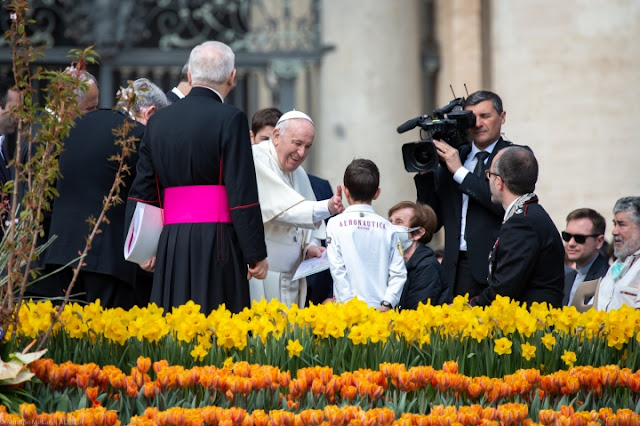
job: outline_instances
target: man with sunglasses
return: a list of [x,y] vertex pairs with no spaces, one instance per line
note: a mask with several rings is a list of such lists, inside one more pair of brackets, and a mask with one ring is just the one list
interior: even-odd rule
[[490,168],[484,172],[489,181],[492,202],[502,205],[505,211],[503,222],[499,234],[489,258],[488,286],[477,296],[469,301],[472,306],[487,306],[498,296],[507,296],[530,307],[533,302],[545,302],[554,307],[560,307],[562,303],[564,282],[564,252],[562,242],[558,231],[550,217],[540,204],[534,191],[538,175],[538,162],[529,148],[520,146],[512,146],[503,149],[495,156]]
[[566,230],[562,232],[562,238],[564,242],[566,256],[568,260],[575,262],[577,268],[565,274],[565,281],[563,305],[571,305],[578,287],[582,282],[594,280],[603,277],[609,268],[608,260],[599,252],[604,243],[604,236],[606,225],[604,217],[594,210],[589,208],[581,208],[568,213]]

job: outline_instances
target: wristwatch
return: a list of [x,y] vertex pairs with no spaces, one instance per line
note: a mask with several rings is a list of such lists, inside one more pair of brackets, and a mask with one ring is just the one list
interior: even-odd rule
[[393,309],[393,307],[388,301],[384,300],[380,303],[381,306],[391,309]]

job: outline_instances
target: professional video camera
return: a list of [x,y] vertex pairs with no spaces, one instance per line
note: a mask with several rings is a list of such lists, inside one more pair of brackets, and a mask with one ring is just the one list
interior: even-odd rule
[[[397,128],[397,133],[403,133],[419,126],[421,127],[421,141],[404,144],[402,148],[404,165],[407,172],[421,172],[437,168],[439,159],[433,139],[443,140],[453,147],[458,148],[463,145],[470,142],[467,129],[475,125],[476,119],[474,113],[464,109],[464,98],[460,97],[453,100],[444,107],[434,110],[431,116],[426,114],[407,121]],[[422,139],[422,131],[427,132],[427,137]]]

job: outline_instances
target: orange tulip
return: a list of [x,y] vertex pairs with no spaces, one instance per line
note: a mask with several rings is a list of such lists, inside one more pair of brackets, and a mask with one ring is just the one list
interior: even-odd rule
[[158,391],[157,385],[153,382],[148,382],[143,385],[142,391],[143,389],[143,393],[146,398],[153,398],[157,395]]
[[600,368],[601,370],[602,382],[604,386],[615,387],[617,383],[619,368],[616,366],[605,366]]
[[281,410],[274,410],[269,413],[271,421],[273,425],[278,426],[282,425],[285,426],[289,426],[294,424],[294,414],[292,413]]
[[539,420],[542,424],[547,425],[551,425],[555,423],[556,417],[556,413],[554,410],[548,409],[542,409],[541,411],[540,409],[538,416],[539,416]]
[[96,387],[88,387],[85,389],[85,393],[88,399],[92,402],[96,401],[98,394],[98,388]]
[[126,393],[129,398],[137,398],[139,390],[139,389],[135,384],[131,384],[126,387]]
[[150,370],[151,366],[151,359],[147,357],[145,357],[139,356],[136,363],[138,369],[141,373],[145,374]]
[[89,381],[89,376],[86,374],[79,374],[75,377],[76,381],[76,386],[82,389],[86,389],[88,387]]
[[447,361],[443,363],[443,365],[442,370],[447,373],[457,374],[458,372],[458,363],[455,361]]
[[326,389],[324,383],[321,379],[314,379],[312,383],[311,389],[314,395],[324,395],[326,391]]
[[560,413],[562,416],[569,417],[573,415],[575,411],[573,407],[574,406],[568,406],[564,405],[560,407]]
[[23,420],[27,423],[31,423],[35,424],[35,420],[37,417],[37,412],[35,404],[31,404],[23,403],[19,407],[20,414]]
[[566,380],[565,384],[561,389],[561,393],[564,394],[574,394],[578,392],[581,388],[579,379],[574,376],[570,376],[566,378]]
[[376,409],[370,410],[366,412],[366,417],[371,420],[373,420],[375,425],[390,425],[394,422],[395,418],[395,413],[391,409],[385,408],[378,408]]
[[483,392],[483,387],[477,382],[472,381],[468,386],[466,390],[467,394],[467,396],[471,399],[477,399]]
[[161,360],[153,363],[152,366],[155,373],[158,373],[169,366],[167,360]]
[[166,418],[167,424],[176,425],[183,425],[185,422],[185,415],[183,409],[174,408],[170,408],[170,409],[166,411]]
[[231,409],[226,410],[227,415],[234,425],[242,423],[247,416],[247,412],[243,409],[234,407],[229,408]]
[[311,409],[309,410],[305,410],[300,413],[299,416],[300,419],[304,425],[321,425],[324,421],[324,414],[322,410],[315,410]]
[[632,411],[628,409],[619,409],[616,413],[617,425],[623,426],[630,425],[637,425],[640,418],[637,414]]

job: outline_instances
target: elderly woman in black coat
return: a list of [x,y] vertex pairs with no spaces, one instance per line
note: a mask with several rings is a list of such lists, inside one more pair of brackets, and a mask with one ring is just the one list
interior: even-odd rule
[[426,304],[429,299],[432,305],[437,305],[451,302],[453,297],[452,291],[448,284],[442,267],[436,258],[432,249],[426,245],[432,239],[437,223],[437,216],[431,207],[404,200],[392,207],[389,211],[389,220],[393,224],[402,246],[407,272],[407,279],[398,305],[400,309],[415,309],[421,301]]

